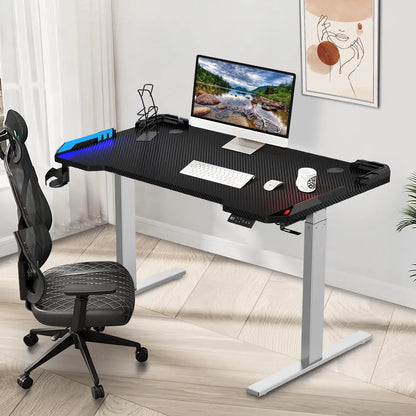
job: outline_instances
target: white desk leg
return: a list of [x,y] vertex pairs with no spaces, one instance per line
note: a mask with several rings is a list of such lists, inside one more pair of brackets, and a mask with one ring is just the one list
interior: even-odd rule
[[326,211],[324,209],[307,217],[305,225],[303,297],[302,322],[302,339],[301,360],[247,387],[247,393],[260,397],[296,378],[370,340],[372,336],[364,331],[359,331],[322,350],[323,334],[324,311],[325,269],[326,245]]
[[135,187],[134,180],[119,175],[115,175],[115,201],[116,223],[116,244],[117,262],[121,263],[129,272],[133,278],[135,286],[137,288],[136,269],[136,251],[135,228]]
[[133,278],[136,290],[136,294],[139,294],[168,282],[182,277],[186,272],[183,268],[175,268],[152,276],[138,283],[136,275],[136,251],[135,228],[135,184],[133,179],[127,178],[119,175],[115,175],[115,200],[116,220],[117,262],[121,263],[129,272]]

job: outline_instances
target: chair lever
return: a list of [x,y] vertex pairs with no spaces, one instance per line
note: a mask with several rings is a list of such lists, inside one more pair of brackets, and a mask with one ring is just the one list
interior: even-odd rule
[[67,328],[63,330],[58,332],[52,336],[51,335],[51,340],[54,341],[56,341],[61,338],[69,332],[69,329]]

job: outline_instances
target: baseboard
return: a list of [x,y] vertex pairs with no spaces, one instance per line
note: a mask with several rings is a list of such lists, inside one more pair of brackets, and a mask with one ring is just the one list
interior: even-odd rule
[[[255,248],[236,242],[172,225],[136,216],[136,231],[151,236],[209,252],[253,264],[298,277],[302,277],[302,271],[303,263],[301,259],[284,255],[271,251]],[[326,281],[328,285],[373,298],[416,309],[416,290],[390,284],[370,277],[349,273],[328,267]]]
[[0,239],[0,257],[7,256],[17,252],[17,247],[16,242],[13,236],[8,236]]

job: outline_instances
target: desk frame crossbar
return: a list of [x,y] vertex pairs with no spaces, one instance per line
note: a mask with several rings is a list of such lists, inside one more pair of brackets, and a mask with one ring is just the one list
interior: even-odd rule
[[369,341],[373,337],[368,332],[358,331],[327,348],[323,349],[324,302],[325,288],[326,246],[326,210],[324,209],[308,216],[305,223],[303,287],[302,328],[301,351],[301,360],[247,387],[247,393],[260,397],[341,355]]
[[149,277],[137,283],[136,266],[135,213],[136,200],[135,191],[135,180],[119,175],[115,175],[115,201],[116,223],[116,243],[117,261],[125,267],[129,272],[133,279],[136,290],[136,295],[155,288],[173,280],[180,278],[187,272],[181,268],[174,268]]

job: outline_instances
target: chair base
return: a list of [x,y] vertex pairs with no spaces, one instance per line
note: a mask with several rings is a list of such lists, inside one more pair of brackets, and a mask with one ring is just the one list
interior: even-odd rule
[[[101,343],[114,345],[136,347],[136,360],[140,362],[147,362],[148,354],[147,349],[137,342],[114,336],[94,330],[87,329],[80,331],[75,331],[70,328],[43,328],[39,329],[32,329],[29,334],[24,337],[25,345],[32,346],[38,341],[37,335],[51,336],[52,340],[57,342],[33,363],[25,369],[23,374],[18,377],[17,382],[22,388],[27,389],[31,387],[33,381],[30,377],[30,373],[35,369],[68,348],[73,345],[77,349],[79,349],[92,378],[94,384],[91,389],[93,398],[96,399],[104,397],[105,393],[103,387],[99,382],[99,378],[91,357],[86,343],[89,342]],[[103,328],[98,329],[103,331]]]

